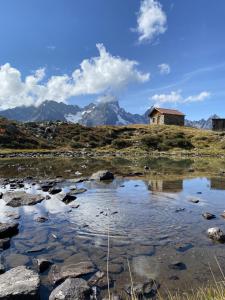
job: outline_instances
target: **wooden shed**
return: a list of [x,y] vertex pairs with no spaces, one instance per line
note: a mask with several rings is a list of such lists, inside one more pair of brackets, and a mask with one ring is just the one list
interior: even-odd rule
[[185,115],[181,112],[177,110],[170,109],[160,108],[153,107],[149,112],[150,124],[154,124],[163,125],[161,124],[168,125],[173,125],[184,126],[184,123]]
[[217,131],[225,131],[225,119],[223,118],[215,118],[213,119],[212,120],[212,130]]

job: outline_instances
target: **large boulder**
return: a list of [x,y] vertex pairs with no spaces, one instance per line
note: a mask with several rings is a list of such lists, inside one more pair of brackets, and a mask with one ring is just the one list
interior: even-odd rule
[[44,200],[46,198],[42,195],[38,194],[34,195],[35,194],[29,194],[23,191],[18,191],[20,192],[8,192],[3,195],[3,199],[6,203],[7,206],[16,207],[27,205],[34,205]]
[[27,269],[25,266],[19,266],[12,269],[1,275],[0,276],[0,300],[39,300],[39,295],[40,279],[38,275],[35,271]]
[[216,241],[223,242],[225,242],[225,235],[223,231],[218,227],[212,227],[214,228],[209,228],[207,231],[207,233],[208,237]]
[[91,293],[91,289],[88,285],[86,281],[80,278],[67,278],[63,283],[53,290],[49,298],[49,300],[63,300],[61,299],[70,300],[89,300],[90,298]]
[[114,178],[114,177],[113,173],[107,170],[101,170],[93,174],[92,175],[90,179],[93,180],[97,180],[101,181],[108,180],[113,180]]
[[17,234],[18,232],[18,228],[19,224],[17,223],[0,223],[0,239],[2,239],[10,237]]

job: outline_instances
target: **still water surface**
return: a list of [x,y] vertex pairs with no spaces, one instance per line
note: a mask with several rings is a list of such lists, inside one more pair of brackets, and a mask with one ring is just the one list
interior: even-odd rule
[[[164,177],[145,174],[140,178],[126,177],[119,174],[114,181],[105,183],[93,181],[87,181],[80,183],[75,183],[75,172],[81,164],[77,161],[73,164],[67,162],[66,167],[60,164],[58,174],[68,179],[60,179],[57,185],[63,189],[62,193],[66,192],[75,187],[88,189],[84,193],[77,195],[77,199],[72,204],[80,204],[78,208],[74,208],[71,204],[67,205],[60,200],[60,195],[56,195],[36,205],[13,208],[6,206],[4,201],[0,199],[0,221],[4,222],[10,219],[6,216],[8,211],[20,214],[19,225],[19,234],[12,238],[10,248],[2,252],[2,259],[8,269],[23,264],[33,267],[35,258],[44,257],[51,259],[55,264],[63,265],[66,260],[73,256],[75,260],[91,260],[98,269],[105,271],[108,239],[109,232],[110,250],[110,258],[109,269],[111,276],[115,281],[112,289],[120,292],[130,281],[127,259],[130,263],[134,282],[143,282],[151,277],[161,283],[161,289],[184,290],[197,287],[212,280],[210,266],[216,276],[220,281],[220,274],[215,262],[215,255],[225,270],[225,245],[213,242],[207,238],[206,232],[209,227],[220,226],[225,232],[225,221],[220,215],[225,209],[225,178],[217,176],[182,176],[175,176],[172,169],[173,176]],[[49,194],[40,190],[40,180],[44,177],[53,177],[52,170],[45,165],[45,172],[43,176],[43,167],[26,168],[27,162],[16,161],[12,163],[8,162],[1,168],[0,177],[21,177],[26,175],[29,168],[29,175],[40,177],[29,181],[25,181],[25,187],[19,190],[24,190],[28,193],[38,193]],[[42,299],[47,299],[52,287],[48,279],[48,271],[42,275]],[[169,267],[173,262],[182,262],[185,266],[184,270],[174,270]],[[210,212],[216,215],[216,219],[206,221],[201,214],[205,212]],[[37,216],[44,216],[48,218],[48,222],[36,223]],[[96,170],[102,167],[102,162],[96,162],[93,169]],[[11,187],[7,185],[0,189],[4,194]],[[195,204],[189,201],[193,197],[199,199],[199,203]],[[83,169],[88,173],[92,168],[87,165]],[[49,166],[54,166],[53,161],[49,161]]]

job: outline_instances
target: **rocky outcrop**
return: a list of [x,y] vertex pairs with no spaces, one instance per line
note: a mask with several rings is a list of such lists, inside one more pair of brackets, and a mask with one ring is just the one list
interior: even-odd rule
[[34,195],[35,194],[29,194],[23,191],[18,191],[20,192],[8,192],[3,195],[3,199],[6,203],[7,206],[16,207],[27,205],[34,205],[44,200],[46,198],[42,195],[38,194]]
[[69,300],[89,300],[90,298],[91,292],[92,292],[90,287],[89,286],[86,281],[80,278],[67,278],[63,283],[53,290],[49,298],[49,300],[60,300],[64,299]]
[[90,179],[93,180],[97,180],[101,181],[108,180],[113,180],[114,178],[114,177],[113,173],[107,170],[101,170],[93,174],[92,175]]
[[19,266],[8,271],[0,276],[0,300],[39,300],[39,292],[40,280],[38,275],[35,271],[27,269],[25,266]]

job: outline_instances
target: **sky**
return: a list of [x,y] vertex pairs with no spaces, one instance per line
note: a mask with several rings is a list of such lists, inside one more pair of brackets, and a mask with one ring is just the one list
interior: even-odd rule
[[205,118],[215,113],[225,118],[225,1],[186,0],[47,0],[0,0],[0,110],[23,105],[38,105],[46,100],[51,100],[84,106],[92,102],[108,99],[118,99],[122,107],[131,112],[142,114],[153,105],[162,107],[179,109],[191,120]]

